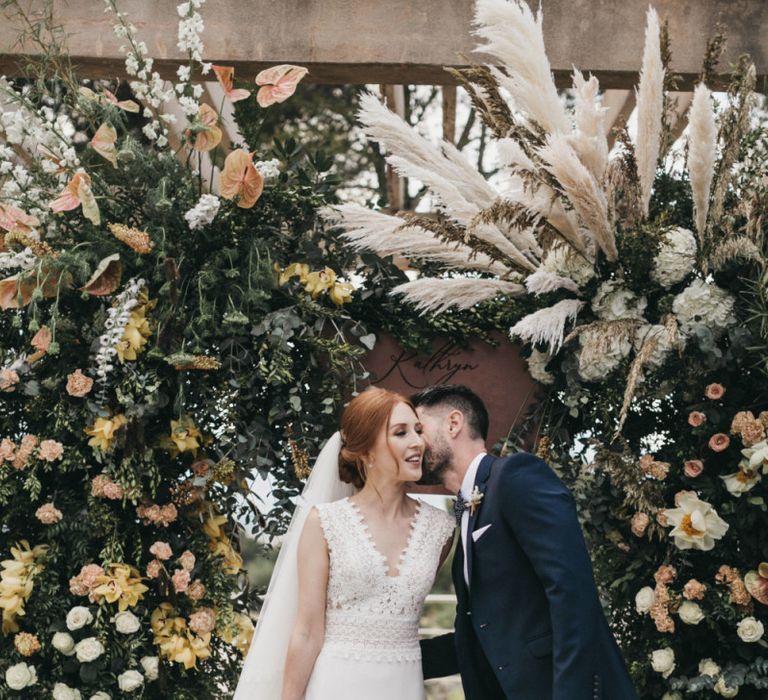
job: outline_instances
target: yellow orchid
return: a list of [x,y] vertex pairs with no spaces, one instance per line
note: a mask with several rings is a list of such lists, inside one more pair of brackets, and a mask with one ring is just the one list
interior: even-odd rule
[[351,301],[354,288],[350,283],[342,282],[337,282],[329,289],[329,297],[336,305],[341,306]]
[[1,562],[0,583],[0,609],[2,613],[2,631],[4,635],[20,631],[15,618],[25,615],[24,605],[31,595],[33,590],[33,578],[44,570],[44,565],[39,561],[47,555],[48,545],[41,545],[31,548],[27,540],[23,540],[16,546],[11,548],[12,559]]
[[159,648],[160,655],[173,662],[181,664],[187,669],[195,668],[198,660],[205,660],[211,656],[210,643],[211,637],[210,633],[198,635],[189,630],[185,619],[177,614],[170,603],[163,602],[153,612],[151,616],[151,625],[154,635],[153,643]]
[[109,418],[104,418],[98,417],[90,428],[86,428],[84,432],[91,437],[88,443],[91,447],[97,448],[107,453],[111,448],[117,431],[127,423],[127,418],[122,414],[117,414]]
[[215,514],[212,510],[204,520],[202,528],[205,534],[209,537],[210,541],[209,549],[216,556],[222,557],[222,569],[226,574],[235,575],[242,569],[243,561],[239,553],[234,549],[226,532],[223,526],[229,521],[225,516]]
[[128,360],[134,361],[145,346],[151,334],[150,324],[146,318],[147,305],[141,305],[132,311],[122,337],[115,347],[118,357],[121,362]]
[[232,645],[240,652],[242,656],[246,655],[251,643],[254,632],[254,626],[249,616],[243,613],[239,613],[235,615],[234,624],[226,626],[218,635],[222,640]]
[[110,604],[118,602],[119,611],[124,611],[130,607],[135,607],[149,588],[142,583],[143,579],[136,568],[125,564],[110,564],[103,575],[96,578],[97,585],[91,592],[92,599],[96,602],[103,600]]
[[172,457],[176,457],[179,453],[188,452],[194,453],[200,446],[198,439],[202,437],[200,430],[194,423],[191,418],[185,416],[176,421],[171,420],[171,433],[169,437],[164,439],[163,445],[169,452]]
[[279,274],[278,286],[282,286],[294,277],[298,276],[301,283],[305,285],[307,277],[310,273],[310,269],[309,265],[302,263],[292,263]]
[[309,273],[306,277],[304,290],[312,295],[313,299],[320,295],[324,291],[333,287],[336,281],[337,276],[334,270],[326,266],[323,270]]

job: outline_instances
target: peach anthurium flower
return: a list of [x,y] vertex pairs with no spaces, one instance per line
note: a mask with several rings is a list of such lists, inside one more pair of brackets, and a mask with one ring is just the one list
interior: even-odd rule
[[253,207],[262,194],[264,183],[264,178],[254,166],[252,155],[241,148],[230,153],[227,157],[220,178],[220,195],[226,199],[233,199],[238,196],[237,205],[242,208],[249,208]]
[[[214,109],[206,104],[202,104],[198,113],[198,120],[202,125],[202,127],[198,126],[193,147],[195,151],[205,152],[213,150],[221,142],[222,136],[222,130],[217,126],[218,120],[218,115]],[[187,135],[191,132],[188,130]]]
[[91,177],[85,172],[80,169],[74,176],[63,192],[50,205],[51,209],[56,213],[73,210],[82,205],[83,215],[95,225],[99,225],[100,221],[99,209],[91,189]]
[[233,88],[233,82],[234,68],[230,66],[221,66],[213,65],[213,70],[226,95],[232,102],[236,102],[248,98],[252,92],[245,89],[237,89]]
[[20,231],[25,233],[29,232],[32,228],[39,225],[39,220],[32,216],[28,215],[19,208],[5,204],[0,204],[0,228],[9,231]]
[[287,64],[282,64],[261,71],[256,77],[255,81],[257,85],[261,86],[257,94],[257,101],[260,106],[265,108],[273,104],[283,102],[293,95],[299,82],[308,72],[308,68]]
[[133,100],[118,100],[114,94],[108,90],[104,89],[103,94],[99,94],[86,87],[79,87],[79,93],[83,96],[102,104],[109,103],[127,112],[138,113],[141,107]]
[[117,138],[117,133],[115,128],[108,123],[104,123],[99,128],[90,142],[91,147],[98,153],[113,165],[117,169],[117,150],[115,145]]

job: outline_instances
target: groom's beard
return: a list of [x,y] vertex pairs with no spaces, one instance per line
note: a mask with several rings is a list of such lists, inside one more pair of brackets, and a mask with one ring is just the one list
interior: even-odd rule
[[450,468],[453,455],[448,444],[442,440],[438,440],[433,446],[426,449],[423,462],[424,466],[422,477],[417,483],[424,485],[438,485],[443,483],[443,476]]

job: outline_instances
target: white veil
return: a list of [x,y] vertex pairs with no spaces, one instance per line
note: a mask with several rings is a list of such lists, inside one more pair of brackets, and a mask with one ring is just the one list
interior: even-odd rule
[[318,504],[331,502],[352,495],[355,488],[339,479],[338,461],[341,444],[340,432],[336,432],[328,441],[320,453],[303,490],[280,550],[258,621],[252,643],[248,652],[233,700],[280,700],[286,655],[297,612],[298,594],[297,549],[306,518],[312,507]]

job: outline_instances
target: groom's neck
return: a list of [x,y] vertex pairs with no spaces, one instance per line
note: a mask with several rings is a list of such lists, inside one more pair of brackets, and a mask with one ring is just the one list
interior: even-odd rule
[[467,443],[463,445],[454,447],[454,453],[452,461],[452,468],[446,472],[443,482],[445,487],[452,493],[457,493],[460,489],[468,469],[475,457],[482,452],[486,451],[485,445],[482,441],[478,440]]

